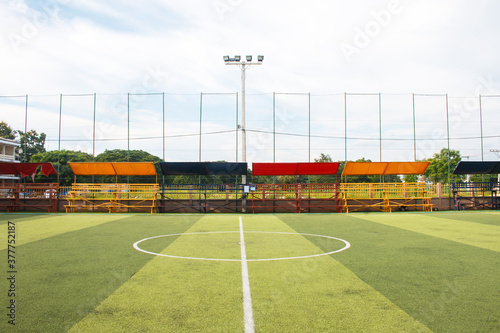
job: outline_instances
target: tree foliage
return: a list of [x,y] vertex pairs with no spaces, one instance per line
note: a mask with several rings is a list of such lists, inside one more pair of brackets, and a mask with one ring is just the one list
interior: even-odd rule
[[426,171],[424,175],[427,179],[433,183],[449,184],[450,179],[453,182],[457,182],[462,180],[462,176],[453,175],[451,174],[461,160],[461,153],[457,150],[448,150],[447,148],[443,148],[439,153],[435,153],[432,158],[429,158],[430,164]]
[[23,152],[20,156],[22,162],[31,162],[31,157],[37,154],[46,152],[46,149],[44,148],[46,136],[46,134],[42,133],[38,134],[36,130],[32,130],[25,132],[18,130],[20,137],[20,141]]
[[0,137],[3,138],[13,140],[17,139],[16,138],[16,134],[17,132],[11,128],[8,124],[3,121],[0,121]]

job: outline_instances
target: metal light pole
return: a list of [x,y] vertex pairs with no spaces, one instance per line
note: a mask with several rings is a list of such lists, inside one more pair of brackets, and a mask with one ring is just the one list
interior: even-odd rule
[[[246,61],[241,59],[241,56],[237,55],[232,58],[228,56],[224,56],[223,58],[226,65],[235,65],[240,66],[241,70],[242,88],[241,106],[242,112],[242,122],[241,126],[242,134],[242,161],[246,163],[246,138],[245,115],[245,75],[247,66],[256,65],[262,65],[263,60],[265,56],[259,55],[257,58],[258,62],[252,62],[252,56],[248,55],[246,57]],[[245,184],[247,183],[246,175],[242,175],[242,183]]]

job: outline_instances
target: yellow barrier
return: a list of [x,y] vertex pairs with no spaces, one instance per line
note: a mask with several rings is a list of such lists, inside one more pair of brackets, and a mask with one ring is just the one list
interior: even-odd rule
[[425,211],[432,211],[433,206],[430,202],[426,183],[343,183],[339,185],[342,201],[343,212],[363,210],[370,208],[385,212],[392,212],[393,209],[405,209],[411,207]]
[[130,209],[149,209],[151,213],[157,213],[157,208],[158,184],[73,184],[66,198],[68,205],[65,204],[66,212],[72,212],[86,210],[104,209],[111,213],[112,212],[128,211]]

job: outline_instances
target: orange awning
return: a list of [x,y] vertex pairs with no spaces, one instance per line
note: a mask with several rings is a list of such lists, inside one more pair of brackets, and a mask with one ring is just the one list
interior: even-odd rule
[[363,175],[400,175],[419,174],[423,174],[426,170],[430,162],[347,162],[342,175],[344,176]]
[[112,163],[117,175],[131,176],[136,175],[147,176],[152,175],[156,176],[156,171],[153,162],[130,162],[126,163]]
[[79,162],[69,162],[70,167],[75,175],[102,175],[125,176],[147,176],[152,175],[156,176],[156,171],[153,162]]
[[431,162],[390,162],[385,172],[385,175],[419,175],[424,174],[426,170],[430,163]]
[[388,165],[388,162],[347,162],[345,166],[342,174],[343,176],[358,175],[383,175]]

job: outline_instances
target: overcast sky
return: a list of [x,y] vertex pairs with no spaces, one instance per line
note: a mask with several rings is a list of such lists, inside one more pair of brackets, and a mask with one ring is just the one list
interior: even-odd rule
[[6,0],[1,3],[1,94],[88,93],[127,92],[142,81],[150,69],[160,74],[157,88],[153,81],[149,82],[151,90],[186,93],[205,91],[234,91],[238,89],[239,73],[223,66],[222,55],[265,55],[264,66],[255,71],[255,77],[248,89],[258,91],[303,91],[321,93],[341,92],[428,93],[473,94],[480,77],[492,77],[500,81],[498,61],[500,57],[499,22],[500,5],[499,1],[431,0],[338,1],[252,0],[153,0],[147,1]]
[[[381,1],[293,0],[152,0],[146,1],[118,0],[7,0],[0,3],[0,95],[102,94],[136,92],[163,92],[177,94],[198,94],[202,92],[236,92],[241,89],[240,72],[236,67],[223,65],[223,55],[265,55],[263,66],[251,68],[247,75],[247,92],[255,94],[270,94],[274,92],[309,92],[317,95],[361,92],[391,94],[447,94],[458,97],[470,97],[489,94],[500,94],[500,40],[498,36],[500,29],[500,2],[491,0],[385,0]],[[493,116],[488,122],[499,122]],[[340,159],[344,148],[339,146]],[[8,117],[2,108],[2,118]]]

